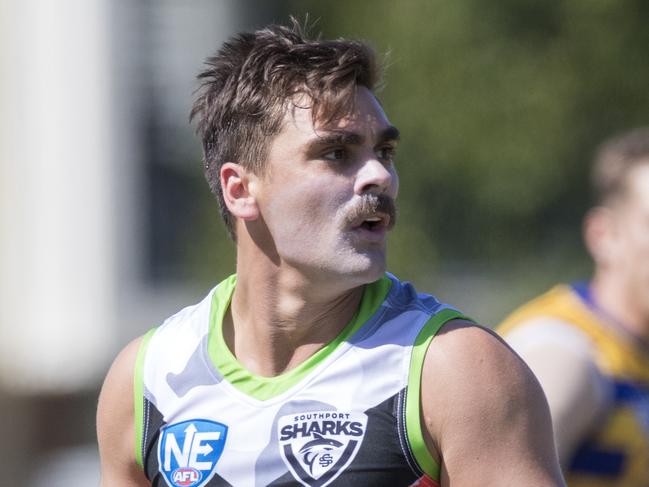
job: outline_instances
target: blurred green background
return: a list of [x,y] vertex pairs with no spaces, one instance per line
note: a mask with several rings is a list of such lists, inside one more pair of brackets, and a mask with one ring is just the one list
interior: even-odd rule
[[[483,2],[476,0],[335,1],[323,2],[311,0],[276,2],[277,21],[285,23],[289,13],[315,24],[312,30],[326,38],[345,37],[365,39],[386,59],[385,87],[379,95],[393,124],[403,133],[397,160],[401,182],[399,222],[390,240],[390,271],[461,307],[482,322],[492,327],[509,309],[555,282],[587,278],[591,266],[581,243],[580,220],[589,203],[588,168],[595,146],[609,135],[647,122],[649,112],[649,2],[635,0],[558,1],[537,2],[514,0]],[[232,271],[233,250],[220,226],[210,222],[218,216],[208,194],[200,214],[208,231],[192,234],[196,240],[186,250],[184,272],[208,283]]]

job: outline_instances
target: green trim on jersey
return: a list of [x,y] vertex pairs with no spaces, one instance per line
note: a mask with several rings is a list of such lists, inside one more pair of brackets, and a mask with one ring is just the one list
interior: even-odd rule
[[150,340],[157,328],[151,328],[142,338],[137,354],[134,371],[134,415],[135,437],[135,456],[136,462],[140,467],[144,468],[143,463],[143,450],[142,446],[144,426],[144,386],[143,375],[144,361],[146,353]]
[[452,309],[444,309],[430,318],[420,331],[413,346],[411,357],[406,395],[405,415],[406,419],[406,435],[414,456],[420,467],[425,473],[435,480],[439,480],[440,467],[434,459],[425,443],[422,430],[420,403],[421,393],[421,382],[424,360],[431,341],[443,325],[451,319],[471,319]]
[[297,367],[285,373],[275,377],[264,377],[253,374],[242,366],[233,355],[225,343],[222,330],[222,324],[225,313],[229,306],[236,282],[236,275],[232,275],[221,283],[214,292],[210,314],[210,328],[208,342],[208,353],[214,365],[229,383],[242,392],[260,401],[268,400],[283,393],[299,382],[336,349],[338,345],[354,334],[377,310],[386,297],[392,284],[391,280],[385,275],[377,281],[365,286],[359,308],[354,316],[337,337]]

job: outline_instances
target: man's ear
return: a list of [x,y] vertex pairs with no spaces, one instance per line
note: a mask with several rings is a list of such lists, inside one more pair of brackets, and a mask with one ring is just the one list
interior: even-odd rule
[[225,203],[231,213],[236,217],[246,221],[256,220],[259,215],[258,205],[255,198],[250,191],[251,176],[255,177],[239,164],[231,162],[225,162],[220,169],[220,182]]

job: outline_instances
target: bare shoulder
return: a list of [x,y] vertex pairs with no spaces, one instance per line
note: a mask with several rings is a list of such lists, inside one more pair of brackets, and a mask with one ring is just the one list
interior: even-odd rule
[[519,392],[518,386],[529,387],[531,392],[540,392],[536,380],[528,367],[496,333],[479,325],[462,320],[452,320],[439,331],[427,353],[423,372],[435,372],[435,381],[442,385],[446,383],[450,386],[449,392],[465,393],[492,392],[503,393],[495,389],[501,386],[513,393]]
[[452,479],[454,486],[471,485],[523,485],[556,486],[564,485],[559,471],[547,402],[538,382],[528,367],[494,332],[475,324],[461,320],[452,320],[444,326],[432,342],[425,359],[422,377],[422,410],[426,440],[434,456],[441,459],[443,487]]
[[[423,411],[432,410],[436,413],[426,420],[431,427],[437,442],[443,442],[444,438],[438,430],[443,426],[444,416],[458,413],[477,421],[487,421],[497,413],[503,415],[513,415],[512,408],[530,408],[529,413],[543,416],[547,411],[546,399],[534,375],[521,359],[494,332],[475,324],[461,320],[453,320],[445,325],[434,339],[426,355],[422,378]],[[438,407],[429,408],[430,404]],[[537,407],[539,403],[545,407]]]
[[538,317],[523,322],[504,336],[506,341],[522,358],[534,373],[543,388],[549,404],[554,426],[555,437],[561,462],[566,463],[571,459],[578,444],[593,428],[611,404],[614,393],[613,386],[601,372],[596,362],[594,344],[585,333],[569,323],[555,318]]
[[97,432],[101,465],[102,487],[122,486],[127,487],[138,487],[150,485],[146,480],[140,467],[136,464],[135,457],[134,383],[134,371],[142,336],[129,343],[118,355],[111,366],[103,384],[99,399],[97,413]]

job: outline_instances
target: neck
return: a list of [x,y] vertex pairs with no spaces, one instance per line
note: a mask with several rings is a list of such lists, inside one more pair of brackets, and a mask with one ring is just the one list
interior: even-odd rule
[[630,297],[631,295],[623,284],[601,272],[596,272],[591,282],[590,287],[592,298],[596,306],[608,317],[630,334],[638,338],[644,343],[649,344],[649,324],[644,316],[642,312]]
[[349,322],[357,310],[362,296],[363,286],[336,290],[322,282],[317,282],[295,269],[262,256],[255,258],[237,254],[237,283],[229,310],[224,319],[223,331],[226,344],[242,365],[255,374],[268,377],[286,372],[303,362],[336,337]]

